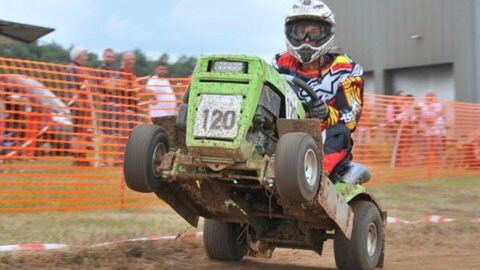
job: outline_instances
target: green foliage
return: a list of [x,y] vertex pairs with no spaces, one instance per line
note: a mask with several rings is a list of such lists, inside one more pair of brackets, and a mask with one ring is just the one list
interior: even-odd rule
[[157,62],[157,65],[161,63],[164,64],[164,63],[168,63],[169,61],[169,55],[165,53],[163,53],[159,58]]
[[171,64],[168,65],[168,74],[166,74],[170,77],[185,77],[189,76],[192,72],[196,64],[197,60],[197,59],[193,57],[181,56],[175,63]]
[[[0,45],[0,57],[4,57],[24,59],[55,63],[68,63],[70,60],[69,53],[72,48],[71,46],[66,48],[54,42],[43,44],[36,43],[25,44]],[[136,63],[135,70],[138,76],[154,75],[156,66],[160,62],[167,63],[169,69],[168,76],[173,77],[183,77],[190,76],[197,61],[196,57],[181,56],[176,62],[170,63],[170,57],[167,53],[163,53],[158,59],[152,60],[148,59],[144,52],[139,49],[135,49],[134,51],[136,55]],[[88,55],[87,66],[96,68],[101,65],[102,61],[101,56],[99,56],[95,53],[89,52]],[[121,59],[124,52],[116,52],[116,56],[115,67],[120,68]]]
[[60,45],[54,42],[47,44],[43,45],[39,45],[36,43],[26,44],[22,44],[4,45],[0,46],[0,56],[7,57],[25,59],[57,63],[67,63],[69,60],[69,49],[71,48],[65,49]]

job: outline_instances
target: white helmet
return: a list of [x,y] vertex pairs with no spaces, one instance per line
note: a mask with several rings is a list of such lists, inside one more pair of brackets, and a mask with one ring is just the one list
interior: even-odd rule
[[[335,29],[335,20],[334,15],[328,6],[320,0],[299,0],[293,7],[290,13],[286,16],[285,23],[285,29],[287,48],[290,53],[303,64],[308,64],[316,60],[327,52],[333,44]],[[306,43],[307,36],[309,40]]]

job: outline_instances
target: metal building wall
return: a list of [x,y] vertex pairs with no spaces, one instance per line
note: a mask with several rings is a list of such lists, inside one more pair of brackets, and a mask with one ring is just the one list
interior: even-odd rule
[[[344,0],[327,0],[326,3],[330,6],[336,15],[337,27],[336,44],[351,55],[363,63],[366,70],[373,70],[373,58],[381,58],[380,64],[385,68],[389,69],[436,64],[453,62],[453,22],[452,5],[458,1],[448,0]],[[384,49],[374,49],[379,46]]]
[[341,51],[345,52],[353,58],[354,60],[362,65],[366,71],[372,71],[374,66],[372,54],[372,49],[375,31],[371,28],[374,27],[374,9],[376,0],[344,0],[340,1],[336,0],[326,0],[325,2],[332,10],[334,12],[337,23],[336,28],[336,35],[335,46],[338,46]]
[[480,25],[480,0],[340,0],[325,0],[335,14],[337,23],[336,45],[364,67],[366,71],[374,73],[373,83],[376,93],[389,93],[388,89],[393,86],[392,78],[396,69],[404,72],[406,68],[416,68],[424,66],[433,70],[438,66],[446,64],[453,64],[453,69],[450,77],[454,80],[455,89],[453,95],[457,101],[480,102],[480,69],[479,65],[480,57],[480,39],[478,34]]

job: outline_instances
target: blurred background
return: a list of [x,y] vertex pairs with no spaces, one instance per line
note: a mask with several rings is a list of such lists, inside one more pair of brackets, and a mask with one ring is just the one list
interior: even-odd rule
[[[286,50],[284,32],[284,19],[294,0],[212,0],[140,1],[42,0],[3,1],[0,22],[0,212],[2,219],[14,214],[40,212],[34,218],[40,223],[52,218],[42,213],[70,212],[107,209],[116,215],[136,214],[124,211],[140,208],[154,216],[150,207],[165,205],[152,195],[135,193],[127,189],[122,176],[123,151],[129,131],[137,123],[152,123],[152,117],[169,114],[175,115],[197,60],[202,54],[225,53],[256,55],[268,62],[278,53]],[[335,13],[337,25],[334,51],[346,53],[364,68],[366,78],[363,115],[354,137],[354,160],[368,165],[374,178],[369,185],[387,201],[387,210],[415,219],[432,211],[443,211],[465,221],[480,216],[478,205],[478,177],[480,173],[480,6],[479,0],[324,0]],[[10,228],[3,228],[3,244],[12,241],[48,241],[49,238],[22,238],[20,232],[12,230],[24,216],[15,219]],[[421,109],[427,104],[436,104],[440,113],[432,120],[427,120],[429,112]],[[410,195],[418,194],[406,210],[402,201],[404,191]],[[99,238],[106,241],[124,235],[121,229],[114,235],[104,235]],[[113,59],[107,61],[105,50],[111,49]],[[74,63],[84,55],[86,60],[80,67]],[[465,188],[457,194],[451,190],[457,186]],[[80,242],[96,241],[100,239],[93,236]],[[66,241],[78,241],[77,236],[69,236]],[[425,193],[433,196],[423,201]],[[32,235],[43,234],[32,229]],[[77,221],[73,215],[65,218]],[[45,237],[58,236],[53,232]],[[132,230],[125,235],[135,235]]]
[[[0,206],[0,211],[98,208],[100,199],[106,208],[148,205],[153,202],[150,197],[131,193],[124,185],[121,172],[124,147],[129,131],[134,125],[151,121],[151,117],[176,113],[198,57],[210,53],[231,53],[257,55],[267,61],[286,49],[283,28],[285,15],[292,4],[291,0],[247,1],[229,3],[217,0],[195,1],[140,1],[133,6],[127,1],[118,1],[114,4],[104,1],[65,1],[51,0],[43,2],[20,0],[4,3],[6,12],[0,21],[0,131],[1,136],[0,171],[5,194]],[[480,117],[479,56],[480,2],[475,0],[452,1],[447,0],[363,1],[347,0],[327,1],[336,16],[336,41],[333,51],[346,53],[364,67],[366,80],[364,109],[359,128],[354,134],[355,144],[354,151],[355,159],[369,166],[377,182],[388,182],[480,175]],[[425,109],[425,104],[436,104],[439,113],[433,119]],[[29,180],[33,177],[43,183],[33,189]],[[91,199],[93,189],[98,199]],[[119,192],[110,193],[112,186]],[[108,47],[110,58],[104,52]]]

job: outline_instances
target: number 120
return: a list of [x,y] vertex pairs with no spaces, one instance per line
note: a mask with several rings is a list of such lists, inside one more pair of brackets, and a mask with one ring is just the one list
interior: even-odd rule
[[224,129],[229,130],[233,128],[235,124],[236,115],[236,111],[228,111],[224,112],[217,109],[212,111],[212,112],[208,109],[207,109],[203,111],[204,117],[204,121],[203,126],[204,130],[215,130]]

